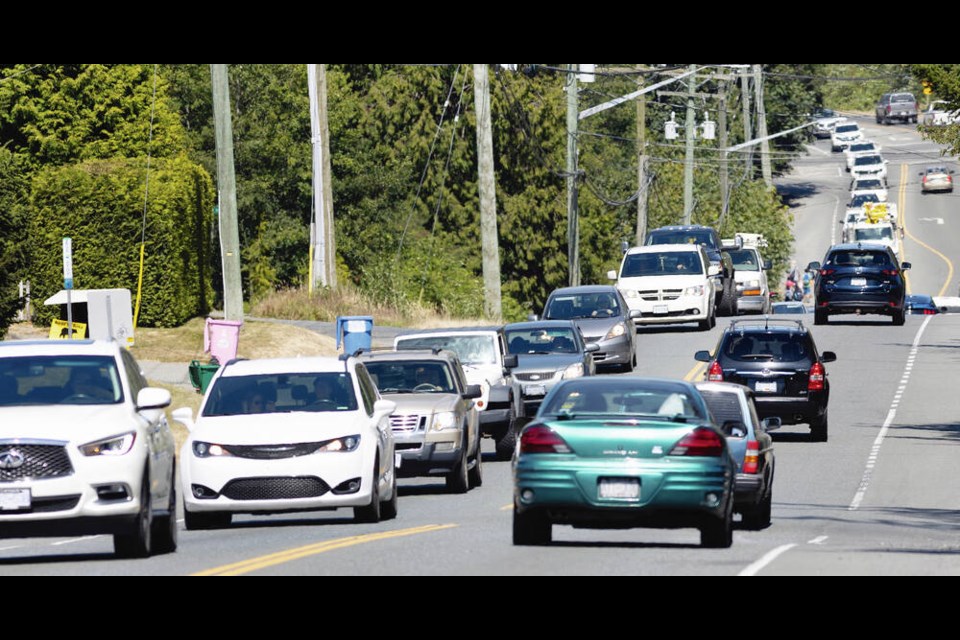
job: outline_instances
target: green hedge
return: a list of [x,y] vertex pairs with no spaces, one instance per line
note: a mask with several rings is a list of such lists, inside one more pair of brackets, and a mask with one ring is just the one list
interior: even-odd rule
[[[44,169],[34,176],[32,187],[31,252],[32,266],[30,275],[37,295],[51,295],[62,288],[62,237],[73,238],[75,289],[127,288],[136,296],[144,202],[146,166],[145,159],[92,160],[76,165]],[[174,327],[209,311],[213,298],[210,267],[213,250],[212,236],[214,192],[209,173],[183,156],[171,159],[154,159],[150,170],[143,291],[139,325],[149,327]],[[38,318],[42,322],[49,321],[57,310],[38,306]]]
[[15,156],[7,148],[0,147],[0,338],[4,337],[18,310],[21,306],[18,294],[18,282],[24,275],[25,268],[24,233],[24,223],[27,204],[28,182],[25,171]]

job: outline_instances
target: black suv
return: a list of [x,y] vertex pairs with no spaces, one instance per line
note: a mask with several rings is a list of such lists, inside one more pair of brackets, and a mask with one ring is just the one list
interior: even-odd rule
[[829,315],[848,313],[890,315],[895,326],[902,326],[905,321],[905,287],[903,272],[911,268],[911,264],[907,262],[900,264],[894,251],[885,244],[851,243],[832,246],[828,251],[822,264],[814,261],[808,265],[807,270],[817,272],[814,289],[815,299],[815,325],[827,324]]
[[727,253],[722,251],[723,247],[719,234],[711,227],[699,225],[689,225],[685,226],[668,226],[649,231],[645,245],[691,244],[704,246],[712,265],[721,268],[720,278],[722,286],[717,288],[717,294],[715,305],[718,316],[735,316],[738,312],[738,300],[732,259]]
[[829,351],[819,354],[811,334],[801,321],[773,319],[736,320],[723,332],[714,355],[707,351],[696,352],[696,360],[708,363],[707,380],[733,382],[749,387],[754,393],[756,407],[760,418],[777,417],[784,424],[809,424],[813,440],[825,442],[828,437],[828,417],[829,383],[824,365],[836,361],[836,355]]

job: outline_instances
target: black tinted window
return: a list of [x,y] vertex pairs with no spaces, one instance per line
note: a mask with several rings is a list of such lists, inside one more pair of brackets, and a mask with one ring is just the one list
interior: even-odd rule
[[854,132],[859,130],[859,126],[856,124],[849,124],[847,125],[838,125],[835,132],[842,133]]
[[720,249],[714,238],[714,234],[707,230],[677,230],[675,231],[658,231],[651,234],[648,238],[646,245],[685,244],[703,245],[713,249]]
[[807,336],[795,333],[760,333],[730,334],[720,351],[725,358],[740,362],[796,362],[809,360],[811,356],[811,351]]
[[869,165],[882,164],[883,159],[879,156],[865,156],[856,158],[854,162],[855,166],[865,166]]
[[837,251],[830,255],[826,264],[841,267],[885,267],[892,266],[887,252],[864,250],[844,250]]
[[891,96],[891,102],[909,102],[911,103],[916,102],[915,97],[911,94],[895,94]]
[[215,383],[203,412],[203,417],[217,417],[269,413],[308,412],[312,413],[358,411],[358,403],[354,389],[352,375],[345,373],[300,373],[296,374],[280,374],[222,377]]

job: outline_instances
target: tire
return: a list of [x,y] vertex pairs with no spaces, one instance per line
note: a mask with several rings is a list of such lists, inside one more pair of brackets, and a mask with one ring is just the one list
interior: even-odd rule
[[516,426],[516,417],[510,419],[510,421],[505,432],[496,441],[496,461],[510,461],[513,457],[517,439]]
[[822,417],[813,421],[810,426],[811,428],[811,439],[815,442],[828,442],[828,411],[825,411]]
[[203,530],[212,530],[221,529],[229,527],[232,521],[232,514],[228,512],[198,512],[194,513],[189,511],[184,508],[185,523],[185,527],[188,531]]
[[910,118],[910,123],[913,124],[917,124],[918,120],[919,119],[915,116]]
[[826,325],[828,322],[828,316],[825,311],[815,310],[814,315],[814,325]]
[[545,512],[530,510],[520,513],[514,506],[513,519],[513,545],[518,546],[542,546],[552,542],[552,525]]
[[756,531],[764,529],[770,526],[772,519],[771,515],[772,509],[772,488],[762,502],[743,514],[743,524],[745,528]]
[[388,501],[381,503],[381,515],[383,520],[392,520],[397,518],[398,512],[398,491],[396,473],[395,469],[393,473],[392,490],[392,496]]
[[733,540],[732,499],[728,499],[728,504],[723,517],[719,518],[713,518],[700,529],[701,539],[701,546],[705,548],[728,548],[732,546]]
[[894,311],[892,316],[893,326],[903,326],[905,323],[905,311],[902,309]]
[[145,473],[142,483],[140,502],[140,508],[135,521],[128,533],[114,535],[114,546],[115,554],[122,558],[145,558],[150,556],[152,551],[152,540],[153,524],[151,500],[149,474]]
[[468,466],[468,457],[464,441],[462,449],[461,458],[454,469],[445,476],[446,486],[448,493],[457,494],[464,494],[469,490],[470,486]]
[[729,317],[737,315],[738,308],[735,288],[732,278],[728,278],[725,282],[720,303],[717,308],[717,315],[724,317]]
[[707,319],[698,322],[698,329],[701,331],[708,331],[712,328],[711,323],[712,317],[708,317]]
[[378,478],[379,460],[376,459],[372,477],[371,503],[367,506],[354,508],[354,520],[358,523],[365,523],[374,524],[380,522],[382,517]]
[[153,524],[153,554],[173,554],[177,550],[178,542],[178,528],[176,516],[177,501],[176,494],[176,474],[174,470],[171,477],[171,486],[168,509],[168,515],[156,518]]
[[483,484],[482,457],[482,449],[481,445],[482,441],[478,438],[475,456],[475,462],[474,467],[469,470],[468,476],[469,486],[471,489],[481,487]]

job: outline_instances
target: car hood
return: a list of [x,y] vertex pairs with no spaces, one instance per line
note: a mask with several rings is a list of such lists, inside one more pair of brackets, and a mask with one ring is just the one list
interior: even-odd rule
[[363,434],[368,421],[366,415],[357,411],[337,414],[331,413],[289,413],[218,417],[202,417],[190,434],[190,439],[221,444],[246,445],[291,444],[319,442],[349,435]]
[[748,271],[737,269],[734,274],[736,283],[744,283],[755,280],[761,280],[762,271]]
[[554,354],[544,355],[529,354],[518,356],[519,366],[513,370],[514,374],[530,372],[547,371],[558,371],[564,369],[570,365],[582,362],[583,358],[582,354]]
[[[0,408],[0,439],[42,439],[85,443],[103,437],[121,434],[136,429],[137,421],[127,405],[67,405]],[[141,418],[140,423],[145,424]]]
[[406,413],[429,414],[454,411],[461,398],[455,394],[440,394],[424,393],[422,394],[383,394],[384,399],[397,403],[397,413]]
[[649,290],[660,289],[682,289],[703,284],[706,276],[702,274],[696,275],[649,276],[620,278],[618,285],[621,289]]
[[580,330],[582,334],[587,342],[602,340],[612,328],[618,324],[626,322],[624,318],[615,315],[615,317],[599,318],[587,318],[574,320],[574,322]]
[[497,364],[489,365],[474,365],[462,364],[463,371],[467,380],[468,384],[473,384],[493,386],[503,383],[504,378],[503,373],[503,368]]

